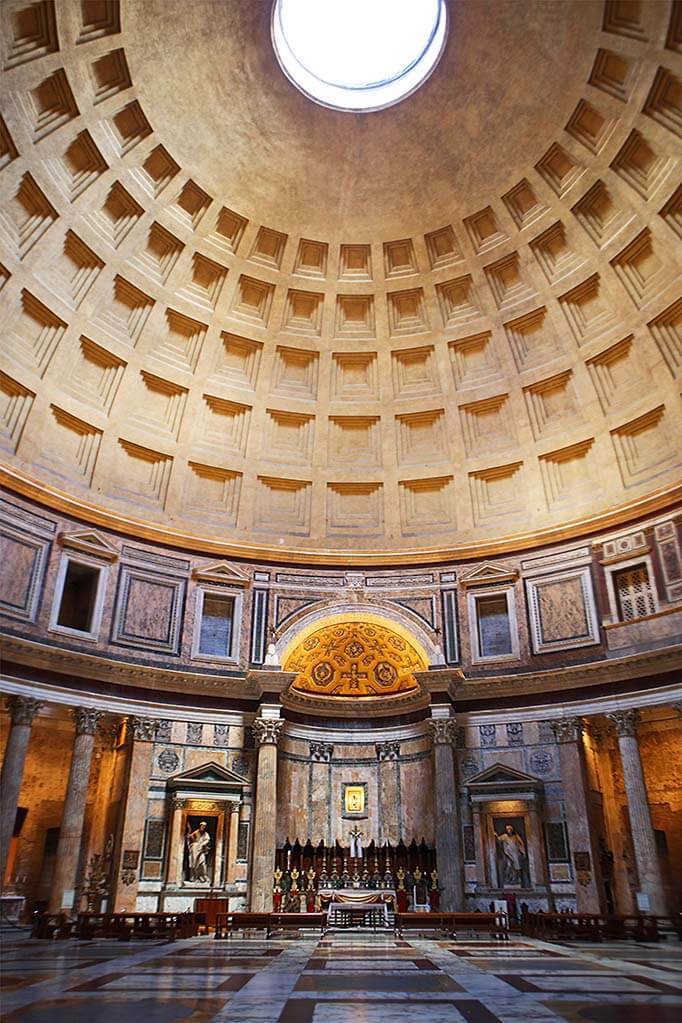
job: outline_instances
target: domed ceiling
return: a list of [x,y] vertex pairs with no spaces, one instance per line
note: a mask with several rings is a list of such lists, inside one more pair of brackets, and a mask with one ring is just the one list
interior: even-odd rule
[[0,138],[0,326],[2,333],[0,432],[9,486],[93,521],[207,550],[314,561],[426,560],[437,555],[498,550],[574,535],[670,503],[679,480],[679,376],[682,359],[680,276],[681,6],[633,2],[450,2],[446,50],[431,77],[412,96],[386,110],[359,115],[322,108],[302,95],[280,70],[270,42],[270,4],[168,0],[10,2],[2,4],[3,80]]

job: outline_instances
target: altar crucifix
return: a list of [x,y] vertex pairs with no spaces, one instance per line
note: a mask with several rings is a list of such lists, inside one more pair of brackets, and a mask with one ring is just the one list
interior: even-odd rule
[[350,855],[351,859],[361,859],[363,855],[362,837],[362,833],[357,825],[349,832],[350,842]]

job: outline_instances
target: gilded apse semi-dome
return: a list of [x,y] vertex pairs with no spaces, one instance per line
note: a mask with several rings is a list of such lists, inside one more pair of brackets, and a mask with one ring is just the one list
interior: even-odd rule
[[441,59],[419,89],[387,109],[359,113],[327,108],[309,99],[284,74],[273,49],[271,2],[140,0],[10,0],[2,4],[2,119],[0,123],[0,280],[2,481],[15,490],[96,524],[205,551],[308,561],[405,562],[526,547],[593,531],[671,505],[679,485],[679,381],[682,353],[680,136],[682,132],[681,5],[627,0],[447,2],[448,30]]

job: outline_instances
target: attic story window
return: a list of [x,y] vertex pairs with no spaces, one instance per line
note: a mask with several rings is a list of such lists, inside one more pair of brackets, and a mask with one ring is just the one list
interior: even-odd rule
[[447,32],[447,14],[444,0],[324,0],[274,0],[272,20],[272,36],[275,52],[283,71],[304,94],[322,105],[348,111],[372,111],[391,106],[415,91],[433,71],[443,51]]
[[200,631],[199,653],[215,657],[230,657],[232,653],[232,636],[234,613],[234,598],[230,596],[206,593],[203,597]]

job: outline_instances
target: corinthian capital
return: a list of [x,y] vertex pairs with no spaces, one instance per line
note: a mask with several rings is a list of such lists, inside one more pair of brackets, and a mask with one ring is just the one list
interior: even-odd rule
[[641,717],[640,713],[637,709],[632,708],[624,710],[620,710],[607,714],[607,718],[613,723],[615,732],[618,737],[635,736],[637,725]]
[[583,722],[581,717],[572,717],[570,718],[561,718],[550,721],[550,725],[554,734],[556,741],[560,743],[578,742],[581,738],[583,729]]
[[257,746],[268,745],[268,744],[277,745],[284,722],[281,720],[276,719],[256,718],[252,725],[252,730]]
[[382,741],[375,744],[376,755],[379,761],[397,761],[400,756],[400,743],[397,741]]
[[454,745],[456,732],[455,725],[455,720],[452,718],[438,718],[427,720],[432,733],[432,740],[434,745]]
[[91,708],[81,707],[72,708],[72,713],[76,727],[76,735],[94,735],[100,720],[102,716],[102,712]]
[[135,741],[146,742],[153,742],[156,735],[157,720],[153,718],[131,716],[128,720],[128,724],[132,737]]
[[44,705],[42,702],[32,698],[18,695],[11,695],[7,697],[7,705],[13,725],[31,725],[34,718]]
[[310,743],[310,756],[312,761],[327,763],[331,762],[333,751],[333,745],[327,743],[314,741]]

